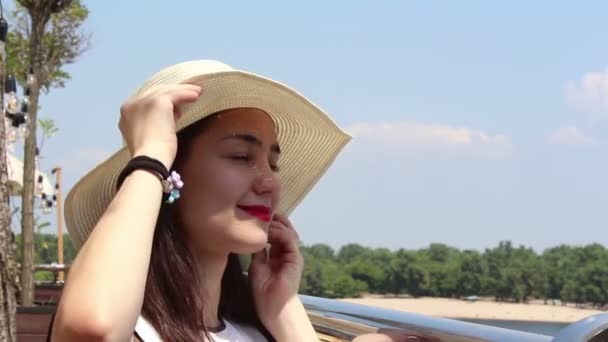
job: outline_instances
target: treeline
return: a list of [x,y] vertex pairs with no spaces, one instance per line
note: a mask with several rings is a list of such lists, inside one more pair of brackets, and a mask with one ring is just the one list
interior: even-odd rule
[[[541,254],[523,246],[515,247],[507,240],[497,246],[483,251],[461,250],[439,243],[432,244],[427,248],[416,250],[401,249],[394,251],[384,248],[369,248],[356,244],[345,245],[336,251],[323,243],[301,247],[305,260],[305,268],[299,293],[329,298],[356,297],[366,293],[397,295],[426,296],[459,298],[469,296],[490,296],[499,301],[525,302],[530,299],[558,299],[564,302],[589,303],[600,306],[608,304],[608,249],[598,243],[580,247],[564,245],[548,249]],[[52,234],[35,234],[35,264],[49,264],[57,261],[57,236]],[[67,233],[64,238],[64,261],[68,264],[75,258],[75,250]],[[38,280],[51,279],[51,273],[39,272],[36,276]],[[21,245],[21,235],[16,235],[16,243]]]
[[[49,264],[56,263],[58,258],[58,242],[57,235],[53,234],[34,234],[34,241],[35,251],[34,260],[34,264]],[[68,234],[64,234],[64,246],[63,250],[64,254],[64,263],[69,264],[72,262],[76,255],[76,251]],[[53,274],[49,271],[39,271],[34,274],[35,280],[53,280]],[[17,245],[17,261],[22,259],[22,234],[15,234],[15,241]]]
[[372,249],[356,244],[348,244],[336,251],[323,243],[302,247],[306,265],[300,293],[324,297],[356,297],[366,293],[389,294],[407,294],[413,296],[455,297],[478,296],[490,296],[499,301],[525,302],[530,299],[558,299],[564,302],[589,303],[600,305],[608,304],[608,250],[599,244],[576,247],[564,245],[548,249],[540,255],[530,248],[513,246],[511,242],[506,241],[493,248],[481,252],[469,250],[462,251],[443,244],[432,244],[427,248],[416,250],[401,249],[394,251],[383,248]]

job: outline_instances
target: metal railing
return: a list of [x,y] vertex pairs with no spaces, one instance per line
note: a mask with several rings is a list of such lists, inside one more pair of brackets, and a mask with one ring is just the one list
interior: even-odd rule
[[608,313],[598,314],[581,320],[570,325],[563,329],[554,337],[472,323],[393,310],[323,298],[301,295],[302,300],[315,326],[318,331],[349,340],[362,333],[369,332],[374,332],[378,330],[389,332],[394,336],[400,336],[401,340],[420,341],[472,342],[489,341],[523,341],[538,342],[542,341],[565,342],[597,342],[604,341],[608,332],[602,334],[608,327]]
[[69,269],[69,265],[53,263],[54,264],[39,264],[35,265],[34,272],[45,271],[49,271],[53,273],[53,278],[52,283],[59,284],[63,284],[63,277],[59,275],[64,275]]

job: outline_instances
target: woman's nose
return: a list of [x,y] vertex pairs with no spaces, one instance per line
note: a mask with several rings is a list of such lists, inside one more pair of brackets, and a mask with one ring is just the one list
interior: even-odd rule
[[278,181],[276,173],[272,170],[270,166],[261,166],[256,168],[256,174],[253,185],[255,193],[261,194],[271,192],[278,190]]

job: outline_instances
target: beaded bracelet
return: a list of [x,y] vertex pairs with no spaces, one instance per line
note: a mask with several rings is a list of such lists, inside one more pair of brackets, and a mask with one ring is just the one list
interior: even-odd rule
[[175,171],[169,172],[162,162],[146,156],[139,156],[130,160],[118,176],[117,183],[117,190],[118,190],[128,175],[134,171],[139,169],[143,169],[155,173],[159,178],[161,182],[165,201],[165,203],[171,204],[180,197],[180,190],[184,185],[180,175]]

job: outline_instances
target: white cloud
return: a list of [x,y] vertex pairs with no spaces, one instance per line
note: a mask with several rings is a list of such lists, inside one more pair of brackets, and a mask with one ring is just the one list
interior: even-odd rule
[[360,123],[349,126],[346,130],[353,135],[355,143],[367,146],[378,146],[395,149],[409,154],[432,153],[455,154],[494,159],[504,159],[511,156],[513,147],[509,137],[503,134],[492,134],[465,127],[454,127],[449,125],[408,122]]
[[595,140],[589,136],[580,129],[574,126],[566,126],[558,129],[550,135],[549,140],[552,143],[556,144],[576,146],[579,145],[587,145],[594,144]]
[[566,97],[569,104],[580,110],[588,112],[600,117],[608,117],[608,67],[605,71],[589,72],[583,75],[582,79],[575,81],[568,81],[566,88]]

